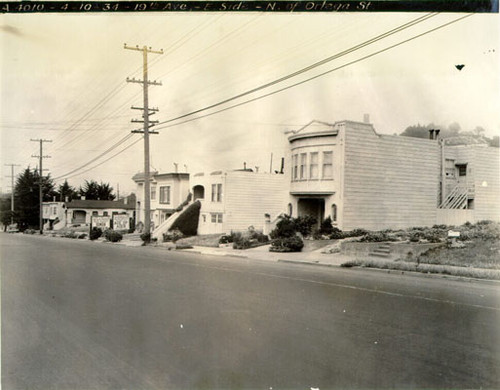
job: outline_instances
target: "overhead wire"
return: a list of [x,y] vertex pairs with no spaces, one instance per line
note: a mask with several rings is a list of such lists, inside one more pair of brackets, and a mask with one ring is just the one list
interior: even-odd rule
[[[301,81],[271,92],[245,101],[207,114],[169,125],[157,127],[156,130],[168,128],[187,123],[233,109],[276,94],[316,79],[338,70],[375,56],[425,35],[462,20],[473,15],[474,14],[469,14],[436,27],[395,44],[394,44],[365,56],[329,70]],[[162,122],[162,124],[168,123],[194,114],[195,113],[208,110],[209,108],[205,107],[205,108]],[[221,102],[210,106],[211,108],[224,104]],[[231,100],[235,100],[232,97]]]
[[[222,109],[200,116],[166,126],[156,127],[156,129],[170,128],[176,126],[223,112],[276,94],[311,81],[338,70],[357,63],[380,54],[438,30],[469,17],[474,14],[469,14],[438,26],[413,36],[409,38],[369,54],[357,59],[303,80],[277,90],[271,92]],[[171,122],[209,109],[210,108],[204,108],[188,114],[169,120],[162,122],[163,124]],[[252,93],[248,91],[238,95],[240,97]],[[220,102],[215,105],[211,105],[210,109],[225,103]],[[106,151],[96,158],[97,159],[110,152]],[[311,69],[317,63],[302,69]],[[417,18],[415,21],[409,22],[412,25],[421,18]],[[300,71],[292,73],[296,75],[304,73]],[[84,167],[83,166],[67,174],[68,175]],[[277,80],[264,85],[270,84],[275,85]],[[86,166],[95,161],[94,159],[85,165]],[[434,16],[434,14],[430,14],[426,17]],[[119,154],[120,152],[111,157],[110,159]],[[290,75],[277,79],[280,80]],[[390,32],[381,35],[385,36]],[[353,52],[351,49],[346,52]],[[228,98],[223,102],[227,103]],[[326,59],[319,62],[325,61],[329,62]],[[64,175],[57,178],[66,177]],[[397,28],[389,31],[398,30]]]
[[387,37],[397,33],[422,22],[437,15],[437,13],[430,13],[403,24],[393,29],[386,32],[348,49],[335,54],[294,72],[241,93],[213,104],[207,106],[159,123],[160,124],[169,123],[190,116],[200,113],[225,104],[261,90],[280,83],[289,79],[297,76],[346,55],[386,38]]

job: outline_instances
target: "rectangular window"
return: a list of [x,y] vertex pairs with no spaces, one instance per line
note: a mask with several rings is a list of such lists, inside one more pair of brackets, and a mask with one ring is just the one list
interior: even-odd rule
[[156,198],[156,186],[151,186],[151,194],[150,198],[151,200],[155,200]]
[[212,184],[212,189],[211,198],[212,202],[222,202],[222,184]]
[[293,168],[292,166],[293,174],[293,180],[297,180],[298,178],[298,154],[294,154],[296,155],[293,155]]
[[314,153],[310,153],[310,167],[309,178],[312,179],[318,179],[319,175],[319,173],[318,168],[319,170],[318,163],[318,153],[316,152],[312,152]]
[[458,171],[459,176],[466,176],[467,174],[467,165],[463,164],[461,165],[457,165]]
[[455,179],[455,160],[451,159],[446,159],[445,162],[445,177],[451,179]]
[[164,186],[160,187],[160,203],[163,204],[170,204],[170,186]]
[[300,179],[306,179],[306,170],[307,154],[305,153],[301,153],[300,156]]
[[333,177],[333,152],[329,151],[327,152],[323,152],[323,163],[322,178],[325,179],[332,179]]
[[214,223],[222,223],[223,221],[223,214],[221,213],[211,213],[211,222]]

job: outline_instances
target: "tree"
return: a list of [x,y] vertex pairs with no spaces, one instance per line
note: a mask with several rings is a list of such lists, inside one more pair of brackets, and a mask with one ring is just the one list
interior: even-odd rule
[[76,198],[78,195],[78,191],[73,186],[69,185],[68,181],[66,180],[65,179],[64,183],[59,186],[58,191],[58,199],[61,201],[65,201],[66,197],[69,200]]
[[100,184],[93,180],[85,180],[84,186],[80,187],[79,192],[81,196],[85,196],[86,199],[93,200],[114,200],[116,196],[113,193],[113,188],[107,183],[100,183]]
[[[39,228],[39,217],[40,209],[39,188],[40,176],[38,171],[35,169],[32,170],[28,167],[17,179],[14,191],[15,209],[14,220],[18,225],[19,229],[23,230],[27,228]],[[57,194],[54,189],[54,183],[48,174],[47,176],[42,178],[42,197],[43,201],[49,201]]]

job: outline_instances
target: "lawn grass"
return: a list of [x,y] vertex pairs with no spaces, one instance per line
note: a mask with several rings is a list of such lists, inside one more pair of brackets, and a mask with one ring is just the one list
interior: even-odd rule
[[361,260],[354,260],[343,263],[340,267],[361,267],[382,269],[412,272],[417,272],[429,274],[437,274],[480,279],[491,279],[500,280],[500,270],[494,269],[475,268],[469,267],[460,267],[448,265],[423,264],[419,264],[415,262],[383,260],[376,259],[365,259]]
[[219,239],[221,236],[221,234],[210,234],[206,235],[200,235],[188,237],[180,239],[176,242],[179,245],[204,246],[202,247],[219,247]]

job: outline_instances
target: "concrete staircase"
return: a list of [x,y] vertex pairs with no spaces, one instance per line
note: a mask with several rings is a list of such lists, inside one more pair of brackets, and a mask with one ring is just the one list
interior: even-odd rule
[[389,244],[384,243],[379,245],[368,254],[371,256],[373,256],[385,258],[389,258],[391,255],[391,248]]

